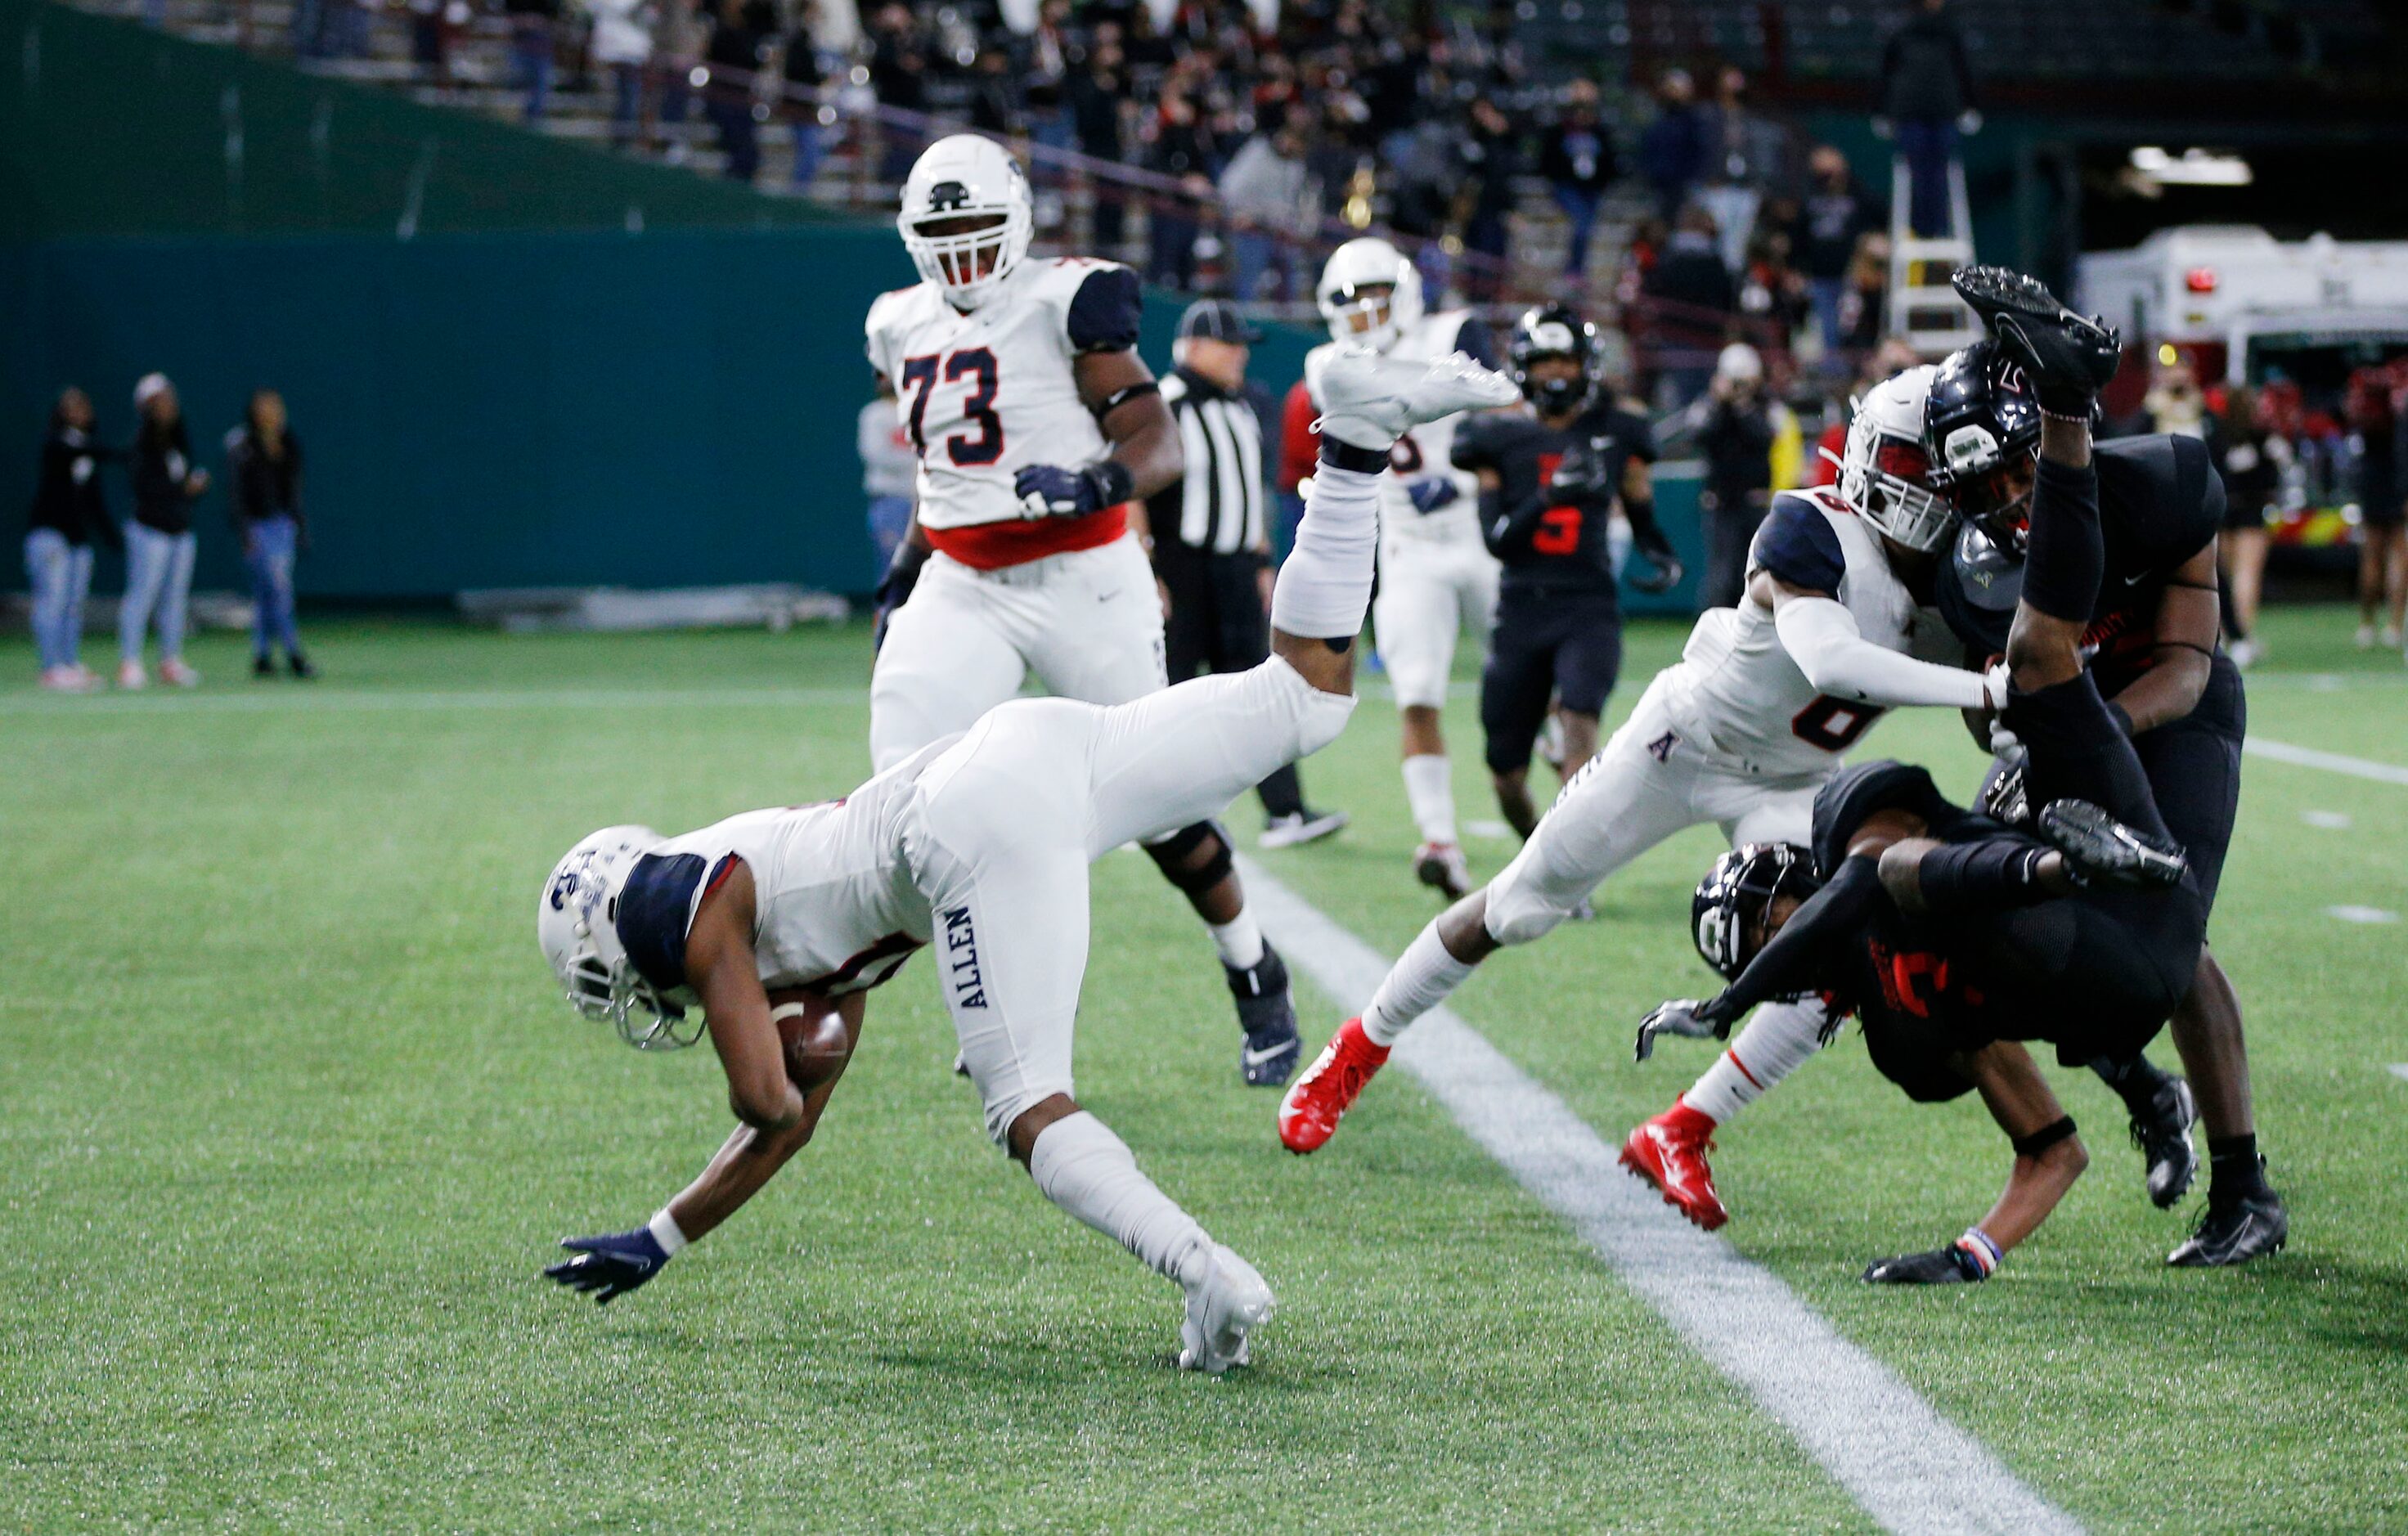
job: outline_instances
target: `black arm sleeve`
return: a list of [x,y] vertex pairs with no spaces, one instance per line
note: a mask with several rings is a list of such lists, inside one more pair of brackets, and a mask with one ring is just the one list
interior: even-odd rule
[[1532,555],[1531,542],[1541,519],[1554,502],[1543,491],[1530,495],[1509,509],[1504,503],[1503,492],[1484,490],[1479,496],[1483,537],[1491,553],[1509,564],[1519,563]]
[[1706,1004],[1699,1016],[1719,1026],[1727,1026],[1761,1002],[1812,991],[1827,973],[1829,961],[1884,897],[1875,857],[1854,855],[1844,862],[1835,877],[1799,907],[1729,987]]
[[1656,517],[1655,505],[1652,499],[1634,501],[1625,497],[1622,502],[1623,510],[1630,527],[1634,545],[1655,560],[1674,554],[1672,544]]

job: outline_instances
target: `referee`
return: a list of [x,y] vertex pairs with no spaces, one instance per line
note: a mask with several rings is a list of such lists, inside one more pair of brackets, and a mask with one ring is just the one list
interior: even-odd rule
[[[1169,598],[1165,651],[1168,676],[1173,682],[1208,671],[1234,673],[1255,666],[1268,655],[1268,599],[1270,569],[1261,419],[1245,380],[1251,347],[1260,335],[1225,301],[1203,300],[1189,308],[1179,322],[1171,371],[1159,389],[1181,432],[1186,473],[1148,501],[1154,569]],[[1331,835],[1348,824],[1344,812],[1317,812],[1305,807],[1297,768],[1283,767],[1257,787],[1268,819],[1260,842],[1264,848],[1290,847]]]

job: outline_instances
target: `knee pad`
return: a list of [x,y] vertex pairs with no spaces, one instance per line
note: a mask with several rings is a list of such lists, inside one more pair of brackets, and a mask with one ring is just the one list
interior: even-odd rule
[[[1230,838],[1217,823],[1207,821],[1185,826],[1159,842],[1142,845],[1166,877],[1176,887],[1192,897],[1211,890],[1234,870],[1234,859]],[[1197,855],[1209,846],[1210,852],[1198,859]]]

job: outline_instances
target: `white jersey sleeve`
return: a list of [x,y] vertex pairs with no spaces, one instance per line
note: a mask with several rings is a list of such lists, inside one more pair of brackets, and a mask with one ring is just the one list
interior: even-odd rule
[[[1667,699],[1681,728],[1708,752],[1732,759],[1752,772],[1783,776],[1825,772],[1886,710],[1880,705],[1818,691],[1783,643],[1772,611],[1744,595],[1736,608],[1708,610],[1694,627]],[[1829,593],[1845,610],[1862,641],[1889,652],[1937,661],[1946,655],[1945,626],[1934,610],[1922,610],[1891,567],[1881,539],[1833,492],[1817,490],[1777,495],[1751,549],[1749,571],[1767,570],[1791,586]],[[1968,688],[1979,688],[1979,678],[1967,673]]]
[[934,285],[925,284],[881,296],[867,317],[868,354],[896,385],[898,413],[918,457],[919,517],[924,527],[945,529],[1018,519],[1025,514],[1011,485],[1019,469],[1032,465],[1083,466],[1105,455],[1110,443],[1080,395],[1073,364],[1083,352],[1125,350],[1136,343],[1140,293],[1134,273],[1121,264],[1078,259],[1028,261],[974,311],[955,311]]

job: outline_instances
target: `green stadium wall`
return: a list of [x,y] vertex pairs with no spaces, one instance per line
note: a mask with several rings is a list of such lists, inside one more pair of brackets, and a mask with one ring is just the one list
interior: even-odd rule
[[[70,382],[93,395],[106,439],[131,438],[133,381],[154,368],[177,380],[199,459],[211,467],[253,386],[280,388],[309,455],[313,546],[298,573],[305,596],[369,601],[429,597],[475,587],[591,584],[653,587],[778,581],[858,594],[874,583],[853,431],[869,383],[858,326],[874,294],[913,278],[891,226],[623,157],[35,0],[0,0],[0,43],[19,64],[0,79],[0,496],[31,496],[49,404]],[[222,495],[202,506],[200,585],[238,588],[244,580]],[[1286,326],[1256,348],[1255,377],[1282,395],[1317,336]],[[1149,293],[1142,352],[1165,368],[1179,300]],[[1663,501],[1676,538],[1696,555],[1694,482],[1671,481]],[[18,561],[4,559],[0,582],[22,587]],[[121,516],[130,499],[119,477],[109,495]],[[1685,607],[1687,589],[1642,607]]]

